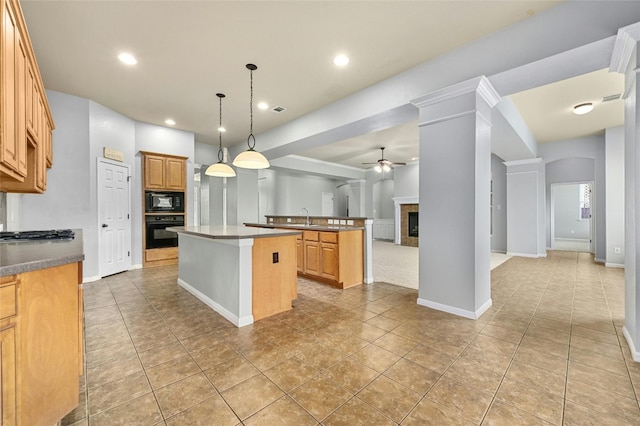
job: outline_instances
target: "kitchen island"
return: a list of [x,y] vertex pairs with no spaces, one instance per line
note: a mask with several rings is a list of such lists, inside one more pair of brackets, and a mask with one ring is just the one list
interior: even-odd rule
[[359,218],[284,216],[267,216],[268,224],[248,223],[244,225],[265,229],[275,229],[298,230],[302,232],[297,238],[297,271],[298,275],[342,289],[372,281],[367,274],[370,269],[370,258],[369,254],[371,249],[370,238],[371,233],[367,231],[367,219]]
[[177,232],[179,240],[178,270],[178,284],[238,327],[246,326],[261,319],[291,309],[291,303],[297,296],[296,249],[296,237],[301,231],[254,228],[242,226],[187,226],[166,228],[168,231]]
[[53,425],[77,406],[79,402],[79,376],[84,372],[83,357],[83,338],[82,279],[83,243],[81,230],[73,230],[73,238],[38,240],[32,241],[23,239],[23,233],[14,240],[0,243],[0,390],[3,424],[42,425]]

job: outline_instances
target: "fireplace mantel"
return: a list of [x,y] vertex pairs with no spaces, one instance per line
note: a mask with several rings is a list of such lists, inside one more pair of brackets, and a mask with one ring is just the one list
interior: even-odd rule
[[419,204],[419,197],[392,197],[395,207],[395,211],[394,215],[395,219],[395,231],[394,244],[401,244],[401,205],[406,204]]

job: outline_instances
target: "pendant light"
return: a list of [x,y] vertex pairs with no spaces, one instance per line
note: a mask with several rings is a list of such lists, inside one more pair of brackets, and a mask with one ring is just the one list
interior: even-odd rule
[[256,141],[253,132],[253,73],[257,68],[257,66],[253,64],[247,64],[246,68],[250,70],[250,134],[247,140],[248,147],[249,149],[237,155],[233,161],[233,165],[237,167],[249,169],[260,169],[269,168],[270,166],[269,162],[264,155],[254,150]]
[[219,140],[218,163],[213,164],[209,166],[205,172],[205,174],[209,176],[220,177],[235,177],[236,174],[232,167],[222,161],[224,156],[222,148],[222,132],[225,130],[222,126],[222,99],[226,96],[220,92],[215,95],[219,98],[219,129],[218,127],[219,135]]

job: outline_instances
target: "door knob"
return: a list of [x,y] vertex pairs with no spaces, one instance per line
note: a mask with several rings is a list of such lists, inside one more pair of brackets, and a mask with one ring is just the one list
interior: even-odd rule
[[103,227],[101,228],[104,228],[109,227],[107,226],[109,225],[105,224],[100,225]]

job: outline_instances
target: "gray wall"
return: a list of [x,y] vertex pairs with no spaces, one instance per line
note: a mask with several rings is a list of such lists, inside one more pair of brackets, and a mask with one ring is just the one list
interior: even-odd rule
[[[624,192],[625,182],[624,175],[625,171],[624,156],[624,127],[619,127],[611,129],[607,129],[605,134],[606,156],[606,265],[624,266],[625,262],[625,205]],[[617,248],[620,253],[615,253]]]
[[394,169],[394,197],[418,197],[419,191],[419,163],[413,163],[405,166]]
[[374,219],[394,219],[395,213],[395,205],[392,199],[394,196],[394,189],[395,185],[393,180],[385,179],[374,183],[373,188]]
[[492,154],[491,163],[492,188],[493,198],[492,225],[491,248],[492,252],[506,253],[507,249],[507,194],[506,167],[500,157]]
[[320,216],[322,212],[322,193],[334,193],[334,215],[343,210],[342,199],[344,195],[342,188],[336,188],[345,181],[316,176],[294,173],[283,170],[262,171],[259,178],[260,202],[261,206],[268,206],[268,210],[259,214],[262,221],[265,214],[280,215],[299,215],[302,207],[308,208],[311,216]]
[[[63,228],[83,228],[85,259],[83,269],[84,278],[91,280],[98,278],[98,224],[97,201],[97,160],[102,157],[104,146],[124,152],[124,164],[129,165],[132,178],[130,182],[131,207],[132,265],[140,265],[142,261],[142,182],[141,159],[138,151],[143,150],[189,157],[187,172],[187,202],[190,203],[193,190],[193,170],[192,163],[194,142],[192,133],[137,122],[90,100],[53,91],[46,91],[56,127],[53,134],[53,166],[47,173],[47,191],[43,194],[23,194],[18,196],[19,224],[17,230]],[[192,213],[187,220],[192,221]]]
[[584,220],[580,219],[580,184],[552,184],[552,191],[554,226],[554,233],[553,238],[589,240],[591,236],[591,220]]
[[539,156],[544,159],[546,166],[546,216],[547,220],[546,235],[547,248],[551,246],[550,205],[550,185],[554,183],[573,183],[594,181],[594,186],[592,195],[594,204],[592,218],[595,222],[594,242],[595,252],[595,260],[604,261],[606,256],[606,216],[605,195],[606,191],[605,172],[605,148],[604,135],[598,135],[564,141],[540,144],[539,149]]

